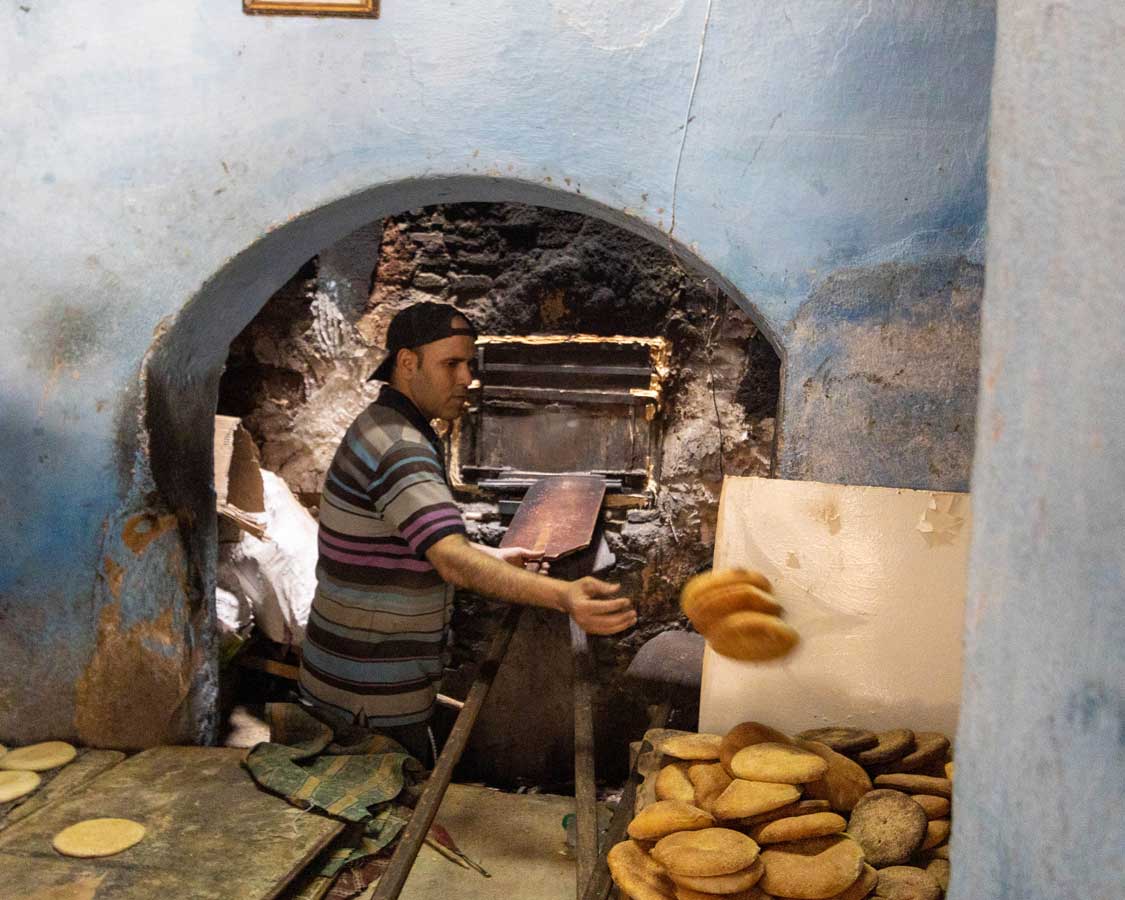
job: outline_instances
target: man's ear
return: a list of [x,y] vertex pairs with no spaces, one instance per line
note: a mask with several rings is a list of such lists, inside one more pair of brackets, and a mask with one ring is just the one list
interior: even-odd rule
[[396,362],[398,368],[407,376],[413,376],[418,370],[420,361],[419,356],[416,352],[410,349],[404,348],[399,350]]

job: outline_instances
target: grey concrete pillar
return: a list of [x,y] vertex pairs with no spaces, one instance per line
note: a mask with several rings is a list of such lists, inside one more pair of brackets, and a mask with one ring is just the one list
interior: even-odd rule
[[1125,356],[1125,5],[1118,0],[1001,0],[993,98],[989,198],[989,243],[983,319],[980,405],[973,476],[974,534],[966,625],[966,672],[957,757],[952,897],[963,900],[1125,898],[1125,392],[1121,388]]

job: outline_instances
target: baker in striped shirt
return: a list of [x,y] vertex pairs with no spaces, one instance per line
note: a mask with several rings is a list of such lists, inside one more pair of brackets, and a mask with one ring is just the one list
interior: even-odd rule
[[504,601],[554,609],[568,614],[589,634],[613,634],[634,625],[637,617],[629,599],[616,597],[617,586],[589,577],[567,582],[535,572],[530,552],[521,548],[494,549],[470,542],[447,482],[441,445],[429,422],[458,419],[466,405],[477,331],[463,314],[447,304],[419,303],[398,312],[387,329],[387,357],[371,377],[386,382],[377,398],[348,428],[328,471],[320,505],[318,581],[303,647],[299,684],[302,699],[314,714],[341,730],[376,729],[395,737],[417,756],[426,757],[428,723],[442,670],[442,651],[450,619],[453,589],[459,587]]

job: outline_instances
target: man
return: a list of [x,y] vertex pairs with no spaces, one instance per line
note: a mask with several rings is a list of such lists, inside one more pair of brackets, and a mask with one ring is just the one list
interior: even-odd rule
[[503,601],[560,610],[590,634],[615,634],[633,625],[637,617],[628,598],[616,598],[617,586],[588,577],[570,583],[526,570],[532,555],[522,548],[494,549],[471,543],[446,480],[441,443],[429,424],[433,419],[456,420],[466,406],[477,333],[467,318],[451,306],[422,302],[397,313],[387,329],[387,357],[370,377],[386,382],[378,398],[349,427],[328,472],[320,506],[318,584],[304,643],[299,682],[302,699],[318,717],[340,729],[375,728],[396,738],[417,756],[426,758],[428,723],[442,669],[442,653],[454,588],[462,588]]

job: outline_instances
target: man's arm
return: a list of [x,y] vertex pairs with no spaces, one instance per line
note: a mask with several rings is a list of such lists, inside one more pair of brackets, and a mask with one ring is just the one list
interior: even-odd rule
[[508,602],[558,610],[569,614],[584,631],[593,634],[614,634],[630,627],[637,621],[630,599],[614,597],[619,587],[590,577],[569,582],[526,571],[502,561],[476,548],[460,533],[441,538],[424,553],[444,580],[458,587]]

